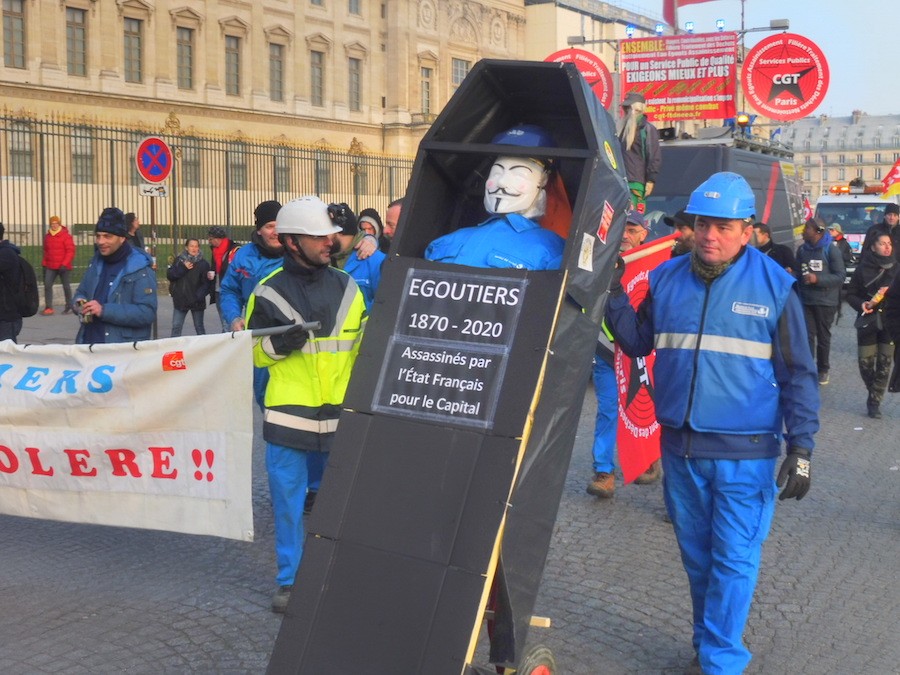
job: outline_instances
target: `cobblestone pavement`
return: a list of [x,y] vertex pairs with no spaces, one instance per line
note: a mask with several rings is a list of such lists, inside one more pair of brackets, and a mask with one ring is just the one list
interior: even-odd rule
[[[256,540],[252,543],[170,533],[62,523],[0,516],[0,673],[263,673],[281,620],[268,609],[273,586],[272,520],[265,480],[262,443],[255,442],[253,488]],[[865,393],[856,368],[854,332],[846,315],[834,336],[831,383],[823,388],[822,427],[813,461],[813,488],[805,500],[779,503],[745,637],[754,656],[748,674],[887,674],[900,672],[900,583],[900,503],[897,496],[900,477],[900,398],[887,394],[880,422],[865,417]],[[530,643],[544,643],[554,651],[560,673],[594,675],[681,673],[691,658],[689,596],[670,526],[664,520],[660,485],[618,487],[614,500],[601,501],[587,495],[594,410],[593,391],[588,389],[536,613],[551,618],[551,628],[532,628]],[[77,327],[72,316],[27,318],[20,342],[72,342]],[[172,301],[162,297],[159,333],[168,335]],[[210,331],[216,323],[214,310],[206,314]]]

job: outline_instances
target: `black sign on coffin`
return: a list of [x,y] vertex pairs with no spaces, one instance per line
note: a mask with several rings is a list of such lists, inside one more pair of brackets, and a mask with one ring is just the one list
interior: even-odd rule
[[501,279],[450,270],[409,269],[395,329],[389,341],[387,352],[376,389],[372,409],[378,412],[409,416],[418,419],[469,425],[488,429],[492,428],[497,399],[515,334],[527,284],[526,279]]
[[[514,667],[522,655],[574,439],[575,430],[629,198],[613,122],[572,64],[484,61],[477,63],[420,144],[397,230],[345,400],[345,408],[314,512],[309,522],[308,547],[269,667],[271,673],[474,673],[468,651],[482,626],[482,598],[491,586],[498,596],[491,662]],[[483,184],[492,161],[499,154],[553,159],[570,216],[562,271],[489,270],[433,263],[420,259],[428,243],[444,233],[484,221]],[[415,285],[428,281],[521,289],[521,306],[484,308],[477,302],[457,303],[414,295]],[[483,387],[458,391],[460,397],[483,404],[476,413],[422,410],[393,396],[433,396],[446,389],[444,376]],[[518,123],[540,124],[554,135],[557,147],[523,148],[490,144],[496,134]],[[428,383],[405,371],[406,348],[460,363],[430,362]],[[474,339],[460,330],[466,318],[490,334]],[[499,551],[499,570],[488,564]]]

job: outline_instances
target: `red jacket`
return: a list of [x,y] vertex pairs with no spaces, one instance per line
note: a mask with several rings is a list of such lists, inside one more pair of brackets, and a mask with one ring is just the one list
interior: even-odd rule
[[60,230],[54,235],[49,232],[45,233],[43,245],[43,252],[42,267],[55,270],[63,269],[72,270],[75,253],[75,247],[73,238],[66,227],[62,226]]

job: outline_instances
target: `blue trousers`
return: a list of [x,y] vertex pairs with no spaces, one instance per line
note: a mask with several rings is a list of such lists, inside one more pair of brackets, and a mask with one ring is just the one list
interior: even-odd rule
[[307,461],[307,454],[327,454],[325,453],[312,453],[267,442],[266,461],[274,521],[275,549],[277,569],[276,584],[280,586],[293,584],[303,553],[305,533],[303,519],[303,509],[308,484]]
[[[188,311],[173,308],[173,313],[171,337],[178,337],[182,335],[183,327]],[[204,310],[190,310],[196,335],[205,335],[204,314]]]
[[597,403],[597,409],[592,453],[593,457],[593,468],[594,472],[612,473],[614,469],[614,453],[616,441],[618,410],[618,401],[615,371],[613,367],[598,357],[594,358],[593,377]]
[[254,399],[261,411],[265,412],[265,394],[270,375],[267,367],[254,367],[253,372],[253,387]]
[[741,460],[683,458],[665,450],[662,455],[664,498],[680,549],[683,565],[689,580],[693,610],[693,646],[698,655],[703,673],[707,675],[733,675],[743,672],[752,656],[743,643],[742,636],[758,576],[762,545],[768,535],[774,511],[776,487],[774,481],[776,458]]
[[323,477],[325,465],[328,457],[328,453],[320,452],[307,452],[308,486],[309,490],[314,491],[318,491]]

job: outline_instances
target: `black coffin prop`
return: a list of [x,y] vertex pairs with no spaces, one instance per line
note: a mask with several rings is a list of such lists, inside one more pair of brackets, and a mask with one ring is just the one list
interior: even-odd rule
[[[572,65],[483,60],[476,65],[421,142],[397,230],[346,397],[344,411],[308,530],[304,557],[269,666],[270,673],[342,674],[474,673],[471,662],[490,590],[496,617],[490,660],[513,667],[522,656],[563,486],[629,197],[612,120]],[[456,228],[476,225],[487,217],[482,205],[484,179],[497,154],[555,159],[555,221],[541,223],[566,237],[563,268],[557,271],[483,269],[427,262],[420,257],[431,240]],[[520,123],[538,124],[551,132],[558,147],[523,148],[490,144],[497,133]]]

